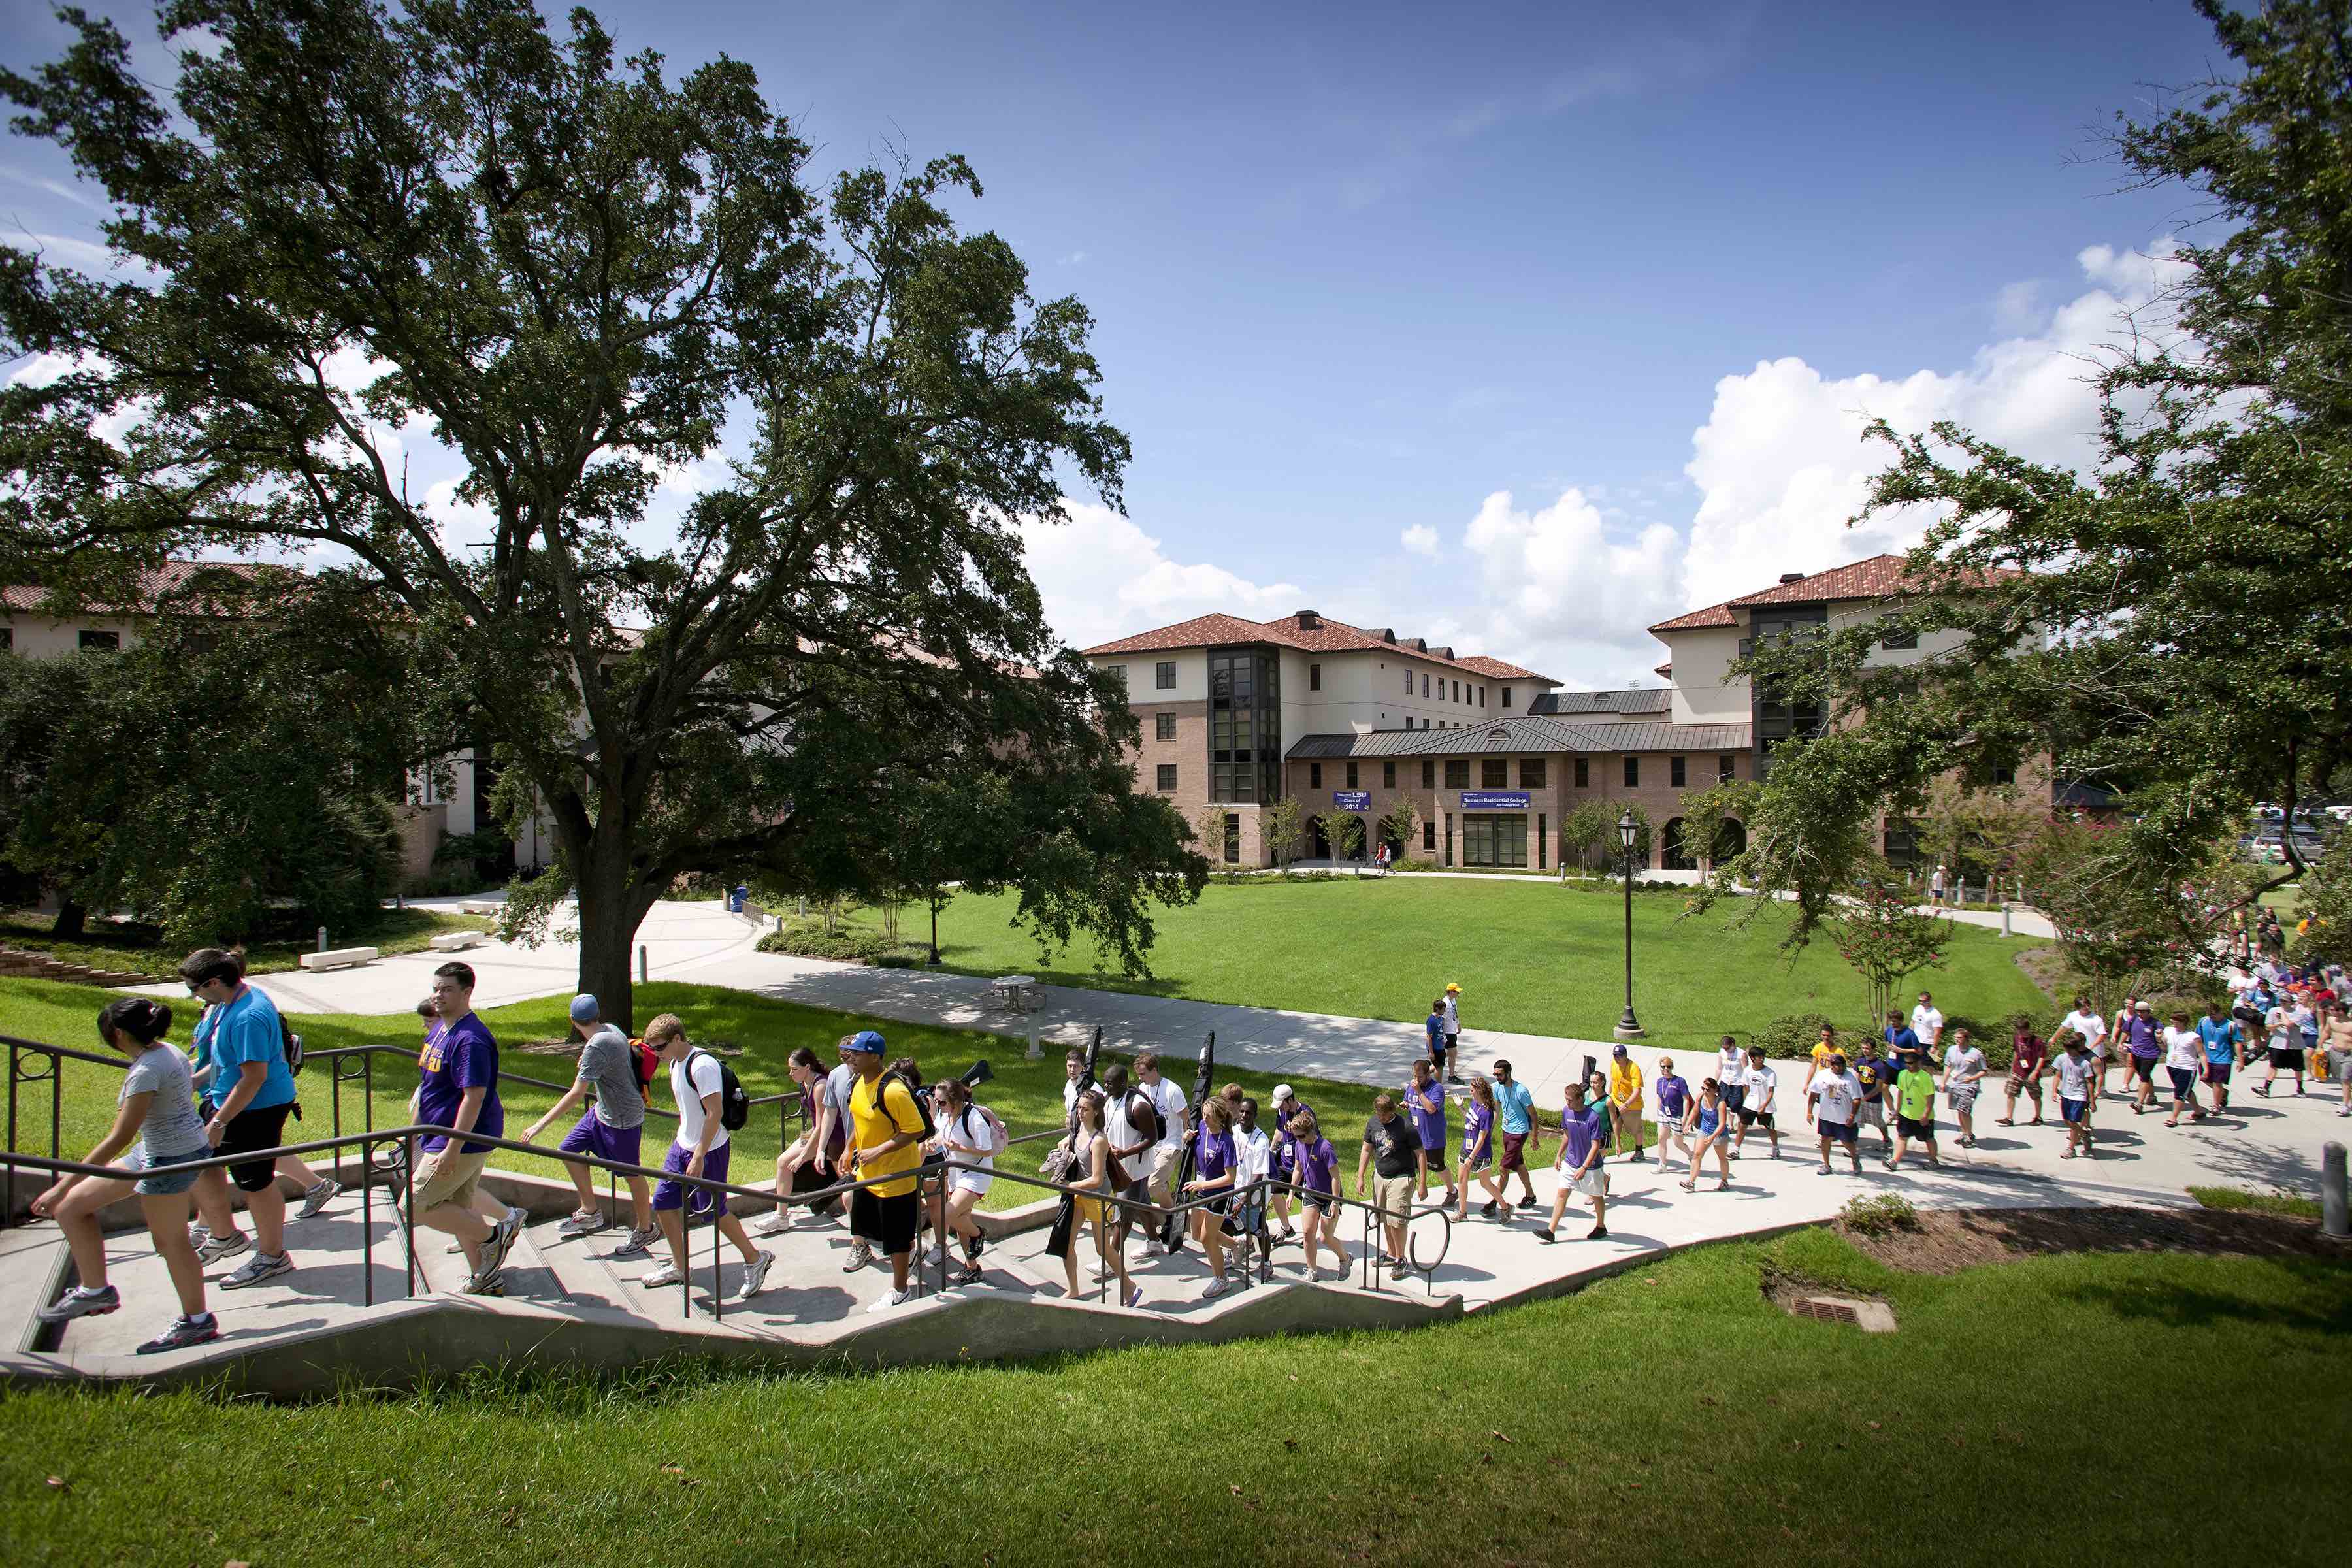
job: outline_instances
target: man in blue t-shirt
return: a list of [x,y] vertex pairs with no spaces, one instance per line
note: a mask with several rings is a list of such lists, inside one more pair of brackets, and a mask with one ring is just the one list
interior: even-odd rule
[[[432,992],[440,1021],[419,1055],[420,1084],[412,1102],[416,1121],[491,1138],[503,1135],[503,1112],[498,1091],[498,1047],[489,1030],[471,1011],[476,975],[467,964],[451,961],[436,969]],[[470,1265],[465,1293],[498,1296],[505,1290],[500,1268],[521,1229],[523,1211],[507,1208],[479,1188],[491,1143],[430,1134],[420,1141],[425,1156],[413,1177],[413,1222],[448,1233],[457,1240]]]
[[223,1289],[243,1289],[293,1270],[294,1264],[284,1249],[285,1199],[276,1187],[275,1155],[262,1152],[282,1145],[285,1121],[297,1108],[293,1076],[286,1059],[284,1026],[271,999],[244,983],[244,963],[237,955],[217,947],[194,951],[180,965],[181,979],[207,1009],[194,1029],[195,1054],[209,1064],[203,1094],[207,1108],[206,1135],[215,1153],[256,1153],[257,1158],[199,1173],[196,1190],[199,1213],[207,1228],[206,1263],[243,1245],[228,1196],[229,1183],[244,1193],[253,1225],[255,1255],[219,1283]]
[[1906,1060],[1909,1053],[1919,1050],[1922,1044],[1916,1034],[1905,1021],[1900,1010],[1890,1010],[1882,1037],[1887,1047],[1887,1057],[1890,1062],[1898,1066]]
[[2226,1110],[2229,1080],[2245,1034],[2241,1025],[2227,1015],[2225,1003],[2217,999],[2210,1004],[2208,1016],[2197,1021],[2196,1027],[2204,1049],[2206,1063],[2202,1075],[2210,1090],[2215,1113]]
[[1595,1223],[1587,1239],[1606,1239],[1605,1214],[1608,1176],[1601,1159],[1608,1144],[1608,1121],[1605,1107],[1588,1104],[1588,1092],[1582,1085],[1570,1086],[1561,1120],[1562,1147],[1555,1166],[1559,1178],[1549,1224],[1536,1234],[1539,1242],[1554,1243],[1571,1192],[1586,1195],[1593,1204]]
[[1532,1142],[1539,1150],[1540,1135],[1534,1120],[1534,1104],[1531,1091],[1513,1079],[1510,1062],[1498,1058],[1493,1065],[1493,1091],[1502,1142],[1501,1153],[1496,1165],[1497,1185],[1507,1189],[1510,1175],[1516,1171],[1522,1191],[1517,1207],[1532,1208],[1538,1205],[1525,1157]]

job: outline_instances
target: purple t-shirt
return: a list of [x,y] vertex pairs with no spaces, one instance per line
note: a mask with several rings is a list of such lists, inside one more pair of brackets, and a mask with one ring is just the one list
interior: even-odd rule
[[1689,1093],[1687,1082],[1678,1075],[1670,1073],[1658,1078],[1653,1084],[1662,1121],[1679,1122],[1685,1112]]
[[[1443,1084],[1433,1080],[1425,1085],[1416,1084],[1409,1086],[1406,1091],[1406,1104],[1422,1148],[1442,1156],[1447,1142],[1447,1121],[1445,1110],[1445,1089]],[[1435,1102],[1437,1108],[1433,1112],[1421,1109],[1423,1096]]]
[[2135,1014],[2124,1026],[2129,1054],[2136,1058],[2154,1059],[2160,1054],[2158,1028],[2154,1021]]
[[[499,1052],[493,1037],[479,1018],[470,1012],[455,1023],[436,1026],[418,1057],[421,1078],[418,1113],[421,1122],[446,1126],[454,1125],[465,1090],[478,1087],[487,1090],[472,1131],[487,1137],[503,1135],[503,1114],[497,1085]],[[439,1152],[448,1140],[430,1135],[421,1142],[426,1152]],[[486,1152],[492,1145],[467,1141],[463,1152]]]
[[1336,1150],[1328,1138],[1318,1137],[1311,1142],[1297,1141],[1298,1184],[1310,1191],[1328,1194],[1335,1193]]
[[1465,1108],[1462,1155],[1465,1160],[1475,1157],[1479,1152],[1482,1144],[1489,1142],[1494,1113],[1490,1108],[1474,1100]]
[[1203,1127],[1196,1147],[1197,1179],[1214,1181],[1233,1172],[1235,1159],[1234,1142],[1231,1132],[1208,1133]]
[[1597,1108],[1589,1108],[1580,1112],[1563,1110],[1561,1122],[1565,1142],[1561,1161],[1564,1169],[1574,1170],[1584,1165],[1591,1157],[1596,1142],[1603,1142],[1604,1113]]

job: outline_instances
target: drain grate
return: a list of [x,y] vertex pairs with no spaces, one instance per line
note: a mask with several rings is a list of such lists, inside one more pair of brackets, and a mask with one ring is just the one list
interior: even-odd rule
[[1855,1307],[1848,1302],[1824,1298],[1803,1298],[1795,1302],[1791,1310],[1794,1314],[1826,1321],[1859,1326],[1861,1321],[1860,1315]]

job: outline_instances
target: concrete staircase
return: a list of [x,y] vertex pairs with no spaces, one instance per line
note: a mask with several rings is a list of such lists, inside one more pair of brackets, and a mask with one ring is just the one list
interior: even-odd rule
[[0,978],[35,978],[106,987],[153,984],[156,978],[150,974],[98,968],[60,960],[44,953],[0,947]]

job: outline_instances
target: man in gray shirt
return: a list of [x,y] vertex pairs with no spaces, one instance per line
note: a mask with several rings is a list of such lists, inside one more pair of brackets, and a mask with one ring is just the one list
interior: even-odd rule
[[[637,1165],[646,1104],[637,1071],[637,1050],[617,1028],[602,1021],[596,997],[584,994],[575,996],[569,1010],[574,1031],[583,1041],[573,1083],[547,1112],[520,1135],[529,1143],[590,1094],[593,1099],[559,1145],[560,1153],[590,1155],[625,1164]],[[586,1237],[607,1228],[611,1221],[595,1202],[593,1167],[583,1161],[566,1163],[580,1205],[560,1229],[562,1237]],[[649,1189],[643,1175],[626,1174],[632,1198],[634,1228],[628,1241],[611,1256],[625,1258],[645,1255],[660,1234],[652,1218]]]

